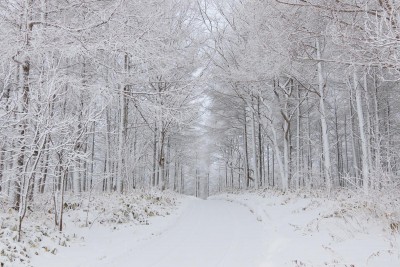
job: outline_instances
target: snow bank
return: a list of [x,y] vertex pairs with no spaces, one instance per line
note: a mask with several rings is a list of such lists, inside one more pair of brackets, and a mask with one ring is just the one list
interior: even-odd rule
[[316,194],[312,195],[303,192],[282,194],[274,191],[265,190],[242,193],[223,194],[213,197],[239,203],[247,207],[254,213],[258,220],[263,222],[264,228],[264,234],[268,244],[264,257],[265,258],[263,266],[269,267],[294,266],[341,266],[354,267],[363,266],[396,267],[400,266],[400,259],[399,210],[400,204],[396,198],[390,198],[386,195],[375,195],[375,199],[364,199],[360,197],[354,197],[353,193],[343,191],[337,192],[335,197],[331,199],[320,197]]
[[181,197],[171,192],[152,191],[148,192],[138,190],[126,195],[114,194],[84,194],[80,196],[67,195],[64,204],[64,232],[58,232],[54,225],[54,205],[51,194],[39,196],[31,206],[23,225],[22,242],[17,242],[17,212],[2,203],[0,210],[0,261],[5,267],[12,266],[33,266],[30,261],[33,256],[39,257],[43,255],[56,255],[61,247],[68,247],[72,243],[83,241],[91,229],[101,227],[108,230],[116,230],[121,227],[149,224],[150,218],[168,215],[176,209]]

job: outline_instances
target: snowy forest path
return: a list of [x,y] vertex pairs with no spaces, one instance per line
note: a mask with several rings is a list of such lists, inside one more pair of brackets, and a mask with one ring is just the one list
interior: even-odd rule
[[238,204],[223,200],[203,200],[188,198],[178,213],[165,217],[154,217],[150,225],[134,226],[128,226],[114,231],[100,226],[89,231],[85,237],[85,241],[74,244],[68,248],[62,248],[56,256],[39,256],[35,258],[33,266],[48,266],[56,260],[59,267],[205,267],[249,267],[258,266],[262,259],[264,248],[263,229],[262,225],[248,209]]
[[194,200],[182,213],[174,225],[162,234],[155,238],[147,240],[119,256],[108,260],[99,266],[130,266],[153,267],[185,267],[189,266],[214,267],[257,266],[257,260],[261,259],[263,249],[262,226],[251,213],[248,209],[237,204],[219,200]]

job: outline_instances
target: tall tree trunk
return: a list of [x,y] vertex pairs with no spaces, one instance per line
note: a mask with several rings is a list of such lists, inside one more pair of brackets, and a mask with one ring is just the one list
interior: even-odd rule
[[[369,171],[370,173],[373,168],[372,153],[372,143],[371,145],[372,139],[372,132],[373,130],[371,125],[371,121],[370,110],[371,110],[370,105],[370,94],[368,89],[367,72],[368,71],[365,71],[363,77],[363,83],[365,98],[366,108],[366,112],[365,112],[367,127],[366,132],[367,150],[368,156],[367,154],[368,160]],[[368,183],[372,185],[372,181],[368,181],[370,182]],[[372,178],[370,174],[370,179]]]
[[284,118],[283,133],[284,133],[283,140],[283,149],[284,147],[283,156],[283,165],[285,177],[285,183],[284,190],[288,189],[289,185],[289,179],[290,159],[290,122],[288,117],[284,115],[285,120]]
[[152,186],[155,187],[156,185],[158,164],[157,165],[158,155],[158,131],[157,122],[155,122],[154,132],[154,136],[153,138],[154,142],[153,151],[153,165],[152,182]]
[[[374,124],[374,130],[375,152],[375,176],[380,174],[382,173],[382,169],[381,158],[382,157],[381,150],[381,140],[380,127],[379,110],[378,89],[378,81],[376,75],[376,70],[374,70],[373,82],[374,88],[374,115],[375,119]],[[376,183],[371,186],[375,186],[379,187],[377,183]],[[376,179],[374,180],[377,182]]]
[[256,141],[257,143],[256,136],[256,129],[255,116],[253,111],[251,118],[251,122],[252,122],[251,126],[252,132],[252,150],[253,154],[252,159],[253,159],[254,175],[254,185],[257,190],[259,187],[259,180],[260,174],[259,176],[259,171],[257,163],[257,154]]
[[60,205],[59,210],[59,223],[58,221],[59,231],[62,232],[63,230],[63,221],[64,203],[65,185],[68,174],[68,168],[61,167],[60,178],[62,180],[61,185],[62,183],[61,189],[60,187],[61,199],[59,205]]
[[158,176],[158,181],[157,183],[159,187],[161,190],[165,190],[165,137],[165,132],[163,128],[162,126],[162,128],[159,137],[161,138],[159,139],[160,149],[158,162],[159,166],[158,169],[158,173],[157,178]]
[[350,112],[350,120],[351,126],[350,124],[351,132],[351,137],[352,153],[353,173],[353,175],[355,179],[355,185],[357,185],[357,181],[359,176],[359,171],[358,158],[356,141],[355,132],[354,112],[353,109],[353,98],[352,93],[353,89],[351,87],[350,90],[350,106],[349,104]]
[[364,194],[368,195],[369,181],[369,169],[368,156],[367,141],[364,129],[364,118],[362,105],[361,94],[361,88],[359,88],[358,83],[357,72],[355,68],[354,67],[353,78],[354,88],[356,95],[356,102],[359,127],[360,137],[361,141],[362,155],[362,164],[363,182],[363,186]]
[[261,116],[260,103],[260,97],[258,97],[257,100],[257,109],[258,115],[257,113],[258,123],[258,146],[259,152],[258,150],[259,158],[258,156],[259,170],[259,174],[260,184],[261,186],[265,186],[265,174],[263,169],[264,165],[264,148],[262,134]]
[[[347,135],[348,137],[347,128],[347,117],[345,113],[344,118],[344,135],[345,147],[345,151],[344,155],[346,156],[346,173],[349,173],[349,161],[348,150],[348,146]],[[344,181],[342,185],[343,186],[345,186]]]
[[250,174],[249,165],[248,146],[248,142],[247,135],[248,137],[247,130],[247,112],[245,107],[244,109],[244,141],[245,167],[245,171],[246,187],[248,188],[250,185]]
[[307,132],[308,138],[307,136],[308,141],[307,144],[308,142],[307,156],[308,154],[307,163],[307,185],[310,189],[312,186],[312,182],[313,162],[313,158],[312,154],[313,150],[312,148],[311,133],[311,127],[310,110],[309,99],[308,94],[306,99],[307,103]]
[[91,154],[90,171],[90,191],[93,187],[94,171],[94,162],[95,156],[94,158],[95,152],[95,144],[96,126],[96,122],[94,122],[93,125],[92,141],[91,146]]
[[391,158],[391,123],[390,119],[391,113],[389,97],[390,97],[389,94],[386,94],[386,113],[387,111],[386,118],[386,169],[387,173],[392,173]]
[[301,97],[300,91],[300,87],[301,86],[297,85],[297,96],[298,100],[297,117],[297,121],[296,119],[297,125],[296,146],[296,187],[300,187],[301,181],[302,172],[301,163],[301,135],[301,101],[300,97]]
[[339,134],[338,115],[338,109],[336,95],[335,96],[335,104],[334,108],[335,120],[335,126],[336,146],[336,157],[337,165],[336,172],[338,180],[339,181],[337,181],[340,186],[341,182],[342,175],[341,160],[341,142]]
[[124,119],[125,114],[124,109],[125,100],[124,91],[124,86],[121,86],[120,98],[119,102],[120,102],[119,114],[120,120],[118,130],[118,162],[117,175],[115,178],[114,184],[114,188],[116,188],[116,191],[121,193],[123,189],[123,174],[124,162],[123,158],[124,144],[124,125],[125,117]]
[[111,141],[112,143],[111,136],[111,124],[110,111],[108,107],[106,110],[106,130],[105,134],[106,142],[105,165],[105,169],[106,171],[105,173],[107,181],[107,186],[106,191],[111,192],[113,189],[113,180],[112,182],[113,173],[111,155],[111,145],[112,147]]
[[318,85],[320,97],[320,116],[322,131],[323,150],[325,178],[326,184],[326,189],[329,196],[331,192],[332,181],[331,172],[330,147],[329,142],[328,129],[326,120],[325,103],[325,95],[324,90],[325,84],[323,76],[323,72],[321,58],[321,53],[319,40],[317,37],[316,41],[317,55],[318,65],[317,63],[318,73]]

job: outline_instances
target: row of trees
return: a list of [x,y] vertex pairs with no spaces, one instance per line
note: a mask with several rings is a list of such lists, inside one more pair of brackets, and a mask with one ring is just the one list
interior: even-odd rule
[[398,184],[399,158],[399,100],[396,96],[399,77],[399,41],[398,2],[391,0],[339,0],[255,0],[229,1],[153,0],[144,2],[128,1],[0,0],[0,198],[17,210],[21,227],[28,205],[39,194],[51,192],[53,197],[55,220],[61,231],[64,197],[66,191],[78,194],[85,191],[126,192],[134,188],[167,188],[199,196],[208,195],[213,189],[275,186],[285,190],[302,187],[314,188],[325,187],[329,194],[334,187],[362,187],[366,195],[370,190]]
[[317,0],[247,0],[227,2],[211,1],[201,9],[209,34],[208,55],[214,62],[214,86],[212,107],[215,128],[211,131],[218,134],[218,149],[215,154],[219,161],[215,172],[218,176],[220,187],[246,187],[275,186],[285,190],[302,187],[315,188],[324,187],[329,194],[334,187],[363,188],[365,195],[372,189],[399,185],[399,113],[398,83],[400,76],[398,55],[400,42],[397,1],[365,0],[361,1],[343,0],[339,1]]
[[182,192],[186,174],[191,170],[188,165],[192,157],[190,151],[193,141],[191,128],[201,113],[199,98],[203,92],[199,81],[203,70],[199,48],[202,42],[201,27],[196,4],[190,1],[107,1],[18,0],[14,1],[0,1],[0,194],[3,203],[7,202],[19,212],[20,229],[29,204],[38,194],[49,192],[53,194],[55,221],[61,231],[64,199],[64,193],[68,191],[78,194],[90,190],[126,192],[134,188],[158,187],[162,189],[169,188]]

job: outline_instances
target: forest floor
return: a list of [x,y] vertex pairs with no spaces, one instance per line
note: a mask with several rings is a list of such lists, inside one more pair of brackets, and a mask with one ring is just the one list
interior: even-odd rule
[[372,266],[379,267],[400,267],[400,199],[383,193],[371,194],[368,198],[350,191],[343,191],[335,192],[335,196],[327,199],[322,192],[309,193],[305,192],[290,193],[284,194],[269,190],[260,190],[246,193],[240,192],[219,195],[211,198],[230,201],[247,207],[264,226],[264,239],[267,244],[263,257],[263,262],[260,266],[270,267],[293,266],[323,266],[358,267]]
[[247,208],[227,201],[213,200],[208,201],[190,198],[186,198],[180,209],[173,215],[160,219],[160,217],[151,219],[150,224],[144,227],[125,227],[115,231],[108,231],[98,228],[93,229],[86,235],[85,242],[79,242],[69,248],[61,250],[56,256],[47,254],[43,257],[34,258],[32,262],[34,266],[80,267],[130,267],[134,266],[143,267],[211,267],[215,266],[226,267],[245,267],[257,266],[261,263],[263,247],[262,223],[258,222]]
[[[27,215],[23,223],[21,242],[17,242],[18,234],[17,228],[18,224],[18,212],[8,206],[7,202],[2,203],[0,197],[0,262],[6,267],[19,267],[88,266],[79,264],[94,255],[114,253],[131,238],[136,237],[136,233],[146,228],[150,223],[158,220],[163,222],[164,227],[167,227],[168,215],[175,213],[178,207],[182,206],[181,200],[187,199],[175,193],[155,191],[146,192],[139,190],[125,195],[116,194],[93,194],[87,193],[79,196],[66,194],[64,203],[63,232],[59,232],[54,223],[54,209],[53,198],[50,194],[39,195],[29,207]],[[96,245],[91,249],[87,245],[94,241]],[[64,255],[71,255],[70,259],[66,260]]]
[[353,193],[341,191],[329,200],[321,194],[301,192],[284,194],[268,190],[219,194],[206,200],[181,196],[168,192],[155,192],[146,193],[138,191],[126,196],[110,195],[83,196],[67,198],[66,223],[62,234],[55,230],[51,223],[52,214],[45,209],[49,204],[43,199],[41,211],[38,205],[27,219],[22,243],[16,242],[14,214],[0,211],[0,261],[6,262],[5,266],[62,267],[135,267],[228,267],[339,266],[354,267],[373,266],[400,267],[399,200],[390,198],[383,194],[368,198],[355,198]]

